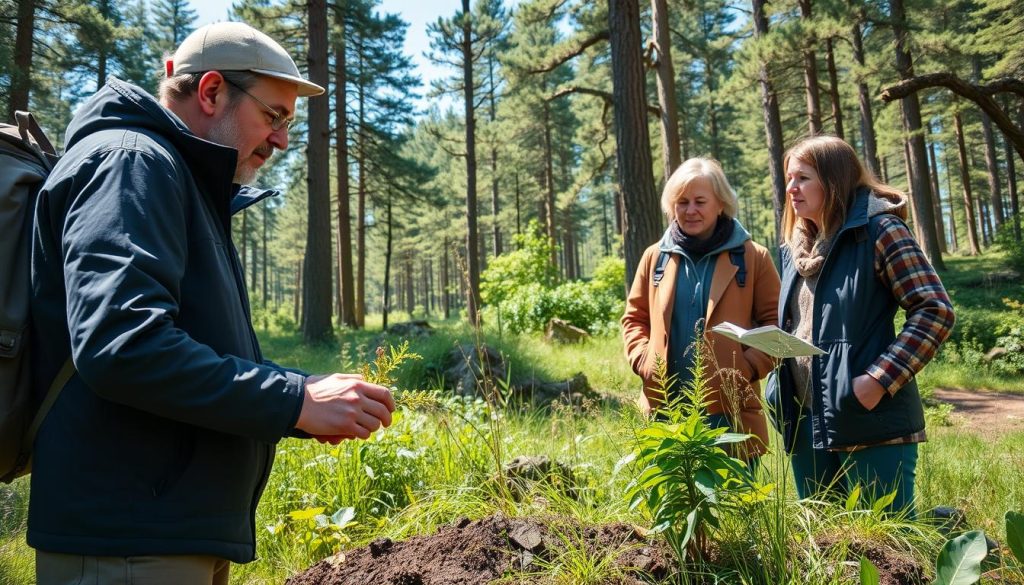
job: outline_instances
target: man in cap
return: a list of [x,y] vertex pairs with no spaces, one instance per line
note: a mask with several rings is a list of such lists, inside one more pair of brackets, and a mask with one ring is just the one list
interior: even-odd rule
[[82,583],[227,583],[229,562],[249,562],[255,557],[255,511],[272,466],[276,443],[285,436],[317,436],[322,442],[364,437],[390,423],[394,402],[387,389],[352,375],[308,376],[264,360],[252,327],[241,265],[231,240],[231,214],[274,193],[244,187],[275,150],[286,149],[297,97],[323,94],[323,88],[302,78],[292,59],[274,40],[242,23],[220,23],[201,28],[186,38],[168,62],[158,101],[139,88],[114,79],[80,107],[66,133],[66,153],[45,183],[37,206],[33,238],[33,366],[40,396],[62,368],[71,375],[39,430],[34,449],[27,540],[37,551],[36,568],[39,585]]

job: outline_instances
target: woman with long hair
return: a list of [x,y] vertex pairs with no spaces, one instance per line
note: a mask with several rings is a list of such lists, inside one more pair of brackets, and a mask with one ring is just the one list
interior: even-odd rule
[[[843,495],[859,484],[874,498],[895,494],[890,508],[912,512],[918,444],[926,440],[924,413],[915,378],[950,333],[954,320],[953,306],[940,280],[906,224],[908,203],[901,192],[879,182],[861,163],[851,145],[834,136],[812,136],[793,145],[783,158],[788,185],[782,224],[782,285],[778,310],[781,327],[825,351],[824,355],[784,360],[777,374],[769,380],[766,397],[791,459],[799,495],[805,498],[826,489]],[[897,309],[904,309],[906,319],[898,336],[893,323]]]
[[[713,427],[724,427],[753,435],[732,453],[751,462],[766,450],[768,425],[762,409],[757,382],[770,372],[774,364],[770,356],[709,331],[715,325],[727,321],[746,328],[775,323],[780,278],[767,249],[755,242],[736,218],[738,200],[718,162],[708,158],[691,158],[680,165],[665,184],[660,204],[671,224],[661,239],[646,250],[637,269],[622,321],[626,353],[633,370],[644,382],[639,406],[649,415],[667,399],[671,400],[680,387],[690,381],[697,340],[706,340],[709,351],[707,418]],[[659,388],[655,368],[660,357],[675,382],[669,389]]]

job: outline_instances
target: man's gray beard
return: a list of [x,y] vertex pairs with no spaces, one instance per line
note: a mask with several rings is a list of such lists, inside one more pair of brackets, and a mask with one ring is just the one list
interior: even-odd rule
[[[220,123],[210,129],[208,136],[209,141],[238,150],[239,136],[238,124],[233,111],[229,111]],[[238,160],[233,178],[234,183],[246,185],[252,183],[256,177],[259,169],[243,165],[242,153],[238,151]]]

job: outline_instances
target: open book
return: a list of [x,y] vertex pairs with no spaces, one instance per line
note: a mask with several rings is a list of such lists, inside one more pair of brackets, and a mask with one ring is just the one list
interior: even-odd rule
[[724,322],[711,328],[712,331],[777,358],[820,355],[826,353],[820,349],[792,335],[773,325],[764,326],[748,330],[728,322]]

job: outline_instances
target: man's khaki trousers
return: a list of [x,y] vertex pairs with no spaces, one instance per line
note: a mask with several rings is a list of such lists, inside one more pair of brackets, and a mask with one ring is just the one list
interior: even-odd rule
[[98,557],[61,554],[36,551],[37,585],[228,585],[229,561],[209,556],[149,556],[127,557]]

